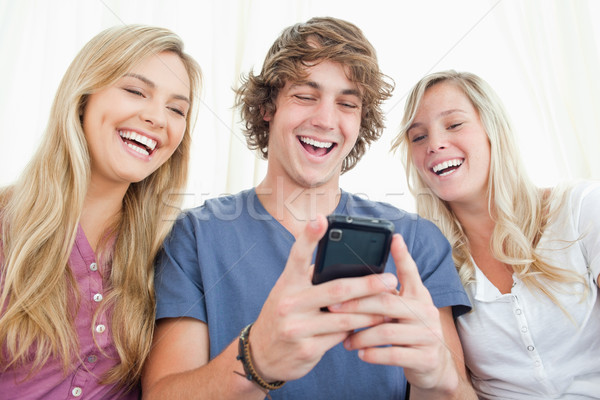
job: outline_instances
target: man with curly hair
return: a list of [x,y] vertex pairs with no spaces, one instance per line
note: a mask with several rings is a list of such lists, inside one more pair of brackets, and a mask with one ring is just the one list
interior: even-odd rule
[[[374,48],[355,25],[335,18],[315,18],[285,29],[272,46],[258,75],[249,74],[237,92],[248,145],[268,160],[267,174],[258,186],[235,195],[209,200],[202,206],[188,211],[177,223],[159,261],[156,278],[157,320],[153,350],[144,371],[143,386],[144,398],[261,399],[266,396],[278,399],[404,399],[407,394],[407,380],[411,385],[411,398],[474,398],[467,376],[453,318],[469,309],[469,303],[453,264],[449,244],[432,223],[385,204],[369,201],[340,190],[339,176],[354,167],[369,145],[380,137],[384,126],[381,105],[394,89],[379,69]],[[393,239],[390,259],[383,274],[336,280],[317,285],[311,284],[313,252],[327,225],[324,215],[333,213],[393,220],[398,234]]]

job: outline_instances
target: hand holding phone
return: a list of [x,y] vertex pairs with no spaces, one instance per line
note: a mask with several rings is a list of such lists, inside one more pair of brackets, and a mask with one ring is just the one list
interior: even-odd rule
[[343,277],[356,277],[384,271],[388,257],[394,229],[393,223],[383,219],[345,216],[341,215],[331,215],[327,217],[329,225],[325,234],[319,243],[315,263],[315,267],[312,282],[316,284]]

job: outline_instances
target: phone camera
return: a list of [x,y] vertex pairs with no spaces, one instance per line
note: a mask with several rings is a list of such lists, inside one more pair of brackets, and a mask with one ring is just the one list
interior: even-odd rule
[[349,216],[346,217],[346,222],[351,223],[353,222],[353,218]]
[[342,231],[338,229],[332,229],[329,233],[329,239],[333,241],[340,241],[342,237]]

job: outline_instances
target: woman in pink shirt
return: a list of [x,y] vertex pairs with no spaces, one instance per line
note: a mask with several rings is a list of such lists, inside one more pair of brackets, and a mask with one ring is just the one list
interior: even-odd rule
[[201,72],[196,62],[184,52],[180,38],[167,29],[135,25],[107,29],[88,42],[70,65],[57,91],[46,133],[36,154],[16,183],[0,190],[0,311],[0,391],[3,399],[74,398],[98,399],[139,398],[138,382],[144,360],[150,348],[154,322],[153,260],[172,225],[180,205],[175,194],[184,191],[187,176],[193,103],[199,91]]

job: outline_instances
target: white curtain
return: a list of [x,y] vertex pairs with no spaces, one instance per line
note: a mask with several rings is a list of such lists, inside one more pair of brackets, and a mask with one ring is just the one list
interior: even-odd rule
[[597,154],[600,149],[600,25],[600,2],[575,0],[571,1],[512,1],[507,3],[499,17],[507,35],[508,43],[516,56],[513,62],[517,63],[525,79],[522,93],[530,97],[541,125],[531,134],[524,132],[528,137],[524,141],[527,153],[542,151],[551,154],[552,163],[543,163],[542,170],[549,170],[548,178],[552,175],[564,178],[589,177],[600,178],[600,158]]
[[45,126],[53,96],[64,71],[83,44],[104,28],[118,24],[143,23],[170,28],[183,38],[188,52],[198,60],[204,72],[204,86],[195,130],[191,174],[185,201],[186,206],[199,205],[207,198],[248,188],[261,181],[267,165],[246,148],[237,111],[233,109],[234,91],[241,75],[253,69],[258,72],[268,48],[283,28],[314,16],[334,16],[357,23],[377,49],[381,67],[396,83],[395,96],[385,104],[387,127],[380,141],[374,144],[357,167],[342,177],[342,188],[413,211],[415,203],[406,188],[403,168],[398,156],[388,152],[400,121],[406,93],[413,84],[426,73],[449,68],[474,72],[490,82],[504,101],[513,119],[527,165],[534,181],[541,185],[551,185],[562,179],[576,177],[600,179],[600,162],[594,153],[600,149],[600,84],[598,80],[600,32],[600,4],[592,0],[456,0],[399,1],[395,0],[307,0],[287,1],[265,0],[65,0],[49,2],[42,0],[0,0],[0,185],[8,184],[15,179],[34,152]]

